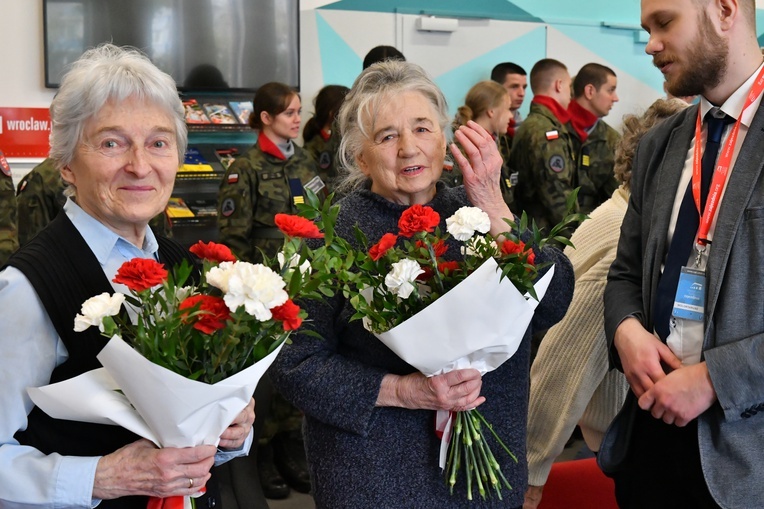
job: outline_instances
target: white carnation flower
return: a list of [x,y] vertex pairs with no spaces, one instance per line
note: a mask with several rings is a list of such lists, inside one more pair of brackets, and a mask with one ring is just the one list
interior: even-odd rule
[[407,299],[416,288],[415,283],[416,277],[425,272],[416,261],[409,259],[404,259],[392,264],[392,271],[387,274],[385,278],[385,284],[389,291],[402,299]]
[[456,239],[460,241],[466,241],[472,237],[476,231],[484,234],[490,230],[490,220],[488,214],[476,207],[465,207],[460,208],[450,217],[446,219],[447,231]]
[[260,321],[266,321],[272,318],[271,309],[285,303],[288,299],[288,294],[284,289],[285,283],[279,274],[261,264],[253,264],[245,262],[235,262],[232,267],[231,273],[227,280],[227,290],[225,290],[224,300],[230,311],[234,312],[243,305],[247,313],[255,317]]
[[234,271],[233,267],[235,262],[222,262],[217,266],[212,268],[207,272],[206,277],[207,283],[219,289],[224,293],[228,292],[228,283],[230,278]]
[[81,314],[76,315],[74,323],[74,332],[81,332],[92,326],[98,326],[100,331],[104,331],[102,320],[108,316],[113,316],[118,314],[122,305],[125,300],[125,295],[121,293],[110,294],[105,292],[99,295],[92,297],[84,302],[81,309]]
[[[312,268],[309,260],[306,259],[300,266],[299,269],[302,274],[310,274]],[[288,264],[288,269],[294,269],[298,262],[300,258],[299,254],[295,253],[290,257]],[[285,256],[283,252],[278,252],[277,257],[280,268],[284,268],[286,262],[285,260]]]

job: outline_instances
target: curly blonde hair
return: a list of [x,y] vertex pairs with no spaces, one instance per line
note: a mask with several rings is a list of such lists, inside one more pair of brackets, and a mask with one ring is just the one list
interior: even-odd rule
[[623,136],[616,148],[614,169],[615,177],[628,190],[630,185],[632,164],[638,143],[649,130],[660,122],[686,108],[689,104],[679,99],[673,98],[671,99],[658,99],[640,116],[631,114],[624,117],[623,122]]

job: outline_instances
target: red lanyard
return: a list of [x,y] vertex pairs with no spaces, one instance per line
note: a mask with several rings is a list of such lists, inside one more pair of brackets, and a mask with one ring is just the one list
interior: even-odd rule
[[[702,252],[708,241],[707,236],[719,204],[720,195],[727,178],[740,126],[743,113],[759,96],[764,88],[764,66],[759,73],[749,93],[745,103],[728,137],[723,151],[719,157],[714,173],[705,207],[700,221],[697,239],[698,252]],[[701,162],[702,157],[700,144],[702,121],[701,113],[699,107],[696,125],[692,181],[692,191],[697,210],[700,212]]]

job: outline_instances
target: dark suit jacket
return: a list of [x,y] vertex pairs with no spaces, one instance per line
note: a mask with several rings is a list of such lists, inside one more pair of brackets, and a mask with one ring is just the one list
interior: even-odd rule
[[[764,157],[764,100],[754,117],[729,178],[728,186],[719,209],[716,227],[707,267],[707,295],[703,354],[719,400],[698,418],[699,445],[703,470],[710,492],[722,507],[749,508],[764,504],[764,367],[764,311],[758,306],[764,306]],[[667,249],[666,235],[682,169],[693,138],[698,106],[693,106],[665,121],[644,137],[634,158],[630,204],[622,226],[617,256],[610,270],[605,295],[605,326],[613,364],[620,366],[612,342],[616,328],[625,317],[635,315],[649,331],[653,330],[652,308],[662,262]]]

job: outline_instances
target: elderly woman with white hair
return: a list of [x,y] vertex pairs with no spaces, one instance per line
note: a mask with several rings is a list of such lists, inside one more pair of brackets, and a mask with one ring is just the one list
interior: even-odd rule
[[100,366],[96,356],[106,341],[95,328],[75,335],[72,324],[82,302],[96,294],[115,291],[111,281],[122,263],[135,257],[156,259],[170,266],[189,256],[176,242],[153,235],[147,223],[165,208],[186,148],[187,137],[182,106],[173,80],[137,51],[106,44],[85,52],[66,75],[51,105],[51,155],[68,187],[65,208],[52,223],[9,260],[8,265],[0,274],[0,307],[4,312],[0,330],[0,508],[61,507],[146,508],[147,496],[164,497],[195,494],[209,479],[212,465],[245,453],[251,442],[251,429],[254,418],[254,400],[221,436],[219,450],[212,446],[161,449],[120,427],[53,419],[32,404],[25,389],[65,380]]
[[[471,507],[521,507],[527,480],[525,456],[529,355],[529,331],[514,357],[481,378],[478,370],[466,369],[426,378],[366,331],[360,321],[348,321],[355,311],[340,294],[326,303],[305,303],[321,339],[302,334],[282,350],[270,371],[273,382],[282,393],[305,413],[305,443],[317,508],[465,508],[466,488],[458,483],[453,497],[438,466],[439,441],[434,432],[434,410],[463,410],[478,406],[518,458],[517,464],[506,455],[498,459],[513,489],[504,498],[470,501]],[[374,244],[386,233],[395,232],[400,214],[412,204],[429,205],[441,215],[440,230],[445,231],[445,219],[462,206],[475,205],[490,216],[492,236],[506,230],[504,219],[513,215],[502,198],[499,180],[502,161],[492,136],[472,121],[454,134],[467,157],[451,144],[451,149],[464,175],[464,187],[446,188],[440,180],[447,148],[449,119],[444,95],[420,67],[408,62],[388,61],[369,66],[356,80],[339,113],[341,136],[340,158],[349,172],[344,189],[355,188],[342,199],[335,232],[358,247],[352,228],[357,225]],[[547,328],[562,318],[573,292],[572,266],[558,249],[548,248],[538,252],[536,261],[556,263],[555,275],[546,296],[539,305],[532,327]],[[458,243],[450,238],[446,258],[461,259]],[[502,303],[496,302],[496,313],[502,313]]]

